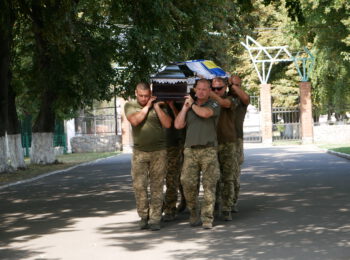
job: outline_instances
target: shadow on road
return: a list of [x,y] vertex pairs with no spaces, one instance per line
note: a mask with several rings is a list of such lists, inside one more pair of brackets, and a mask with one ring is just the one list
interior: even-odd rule
[[[144,251],[159,250],[170,259],[346,259],[350,254],[350,186],[350,164],[348,160],[336,157],[316,150],[299,147],[246,148],[246,161],[243,166],[239,211],[232,222],[216,220],[214,228],[209,231],[190,227],[188,223],[188,213],[181,214],[175,222],[163,223],[162,230],[155,232],[138,230],[135,219],[123,221],[117,218],[112,222],[98,228],[97,232],[103,236],[108,247],[121,249],[125,255],[142,256]],[[76,221],[81,218],[113,216],[130,211],[136,211],[130,176],[130,155],[121,155],[92,164],[76,168],[71,172],[52,176],[30,183],[16,186],[0,191],[1,199],[1,245],[3,249],[0,253],[0,259],[23,259],[38,256],[43,252],[28,249],[8,246],[56,232],[67,232],[67,240]]]
[[[55,175],[22,185],[17,185],[4,190],[0,191],[1,201],[1,215],[0,220],[2,228],[0,242],[0,246],[4,248],[11,243],[24,240],[30,240],[42,235],[65,231],[69,232],[76,219],[90,217],[101,217],[132,209],[135,207],[134,198],[132,195],[132,189],[130,175],[130,161],[125,163],[125,157],[130,158],[130,155],[121,155],[121,156],[104,160],[99,162],[76,168],[71,172]],[[0,255],[12,255],[11,259],[23,259],[38,252],[31,252],[24,249],[20,250],[16,249],[12,253],[10,248],[7,248]]]

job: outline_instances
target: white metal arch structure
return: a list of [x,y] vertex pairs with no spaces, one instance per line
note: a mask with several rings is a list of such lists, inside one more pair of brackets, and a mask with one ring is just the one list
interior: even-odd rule
[[277,62],[291,62],[294,60],[292,54],[287,50],[288,46],[283,46],[265,47],[260,44],[248,35],[245,43],[241,42],[241,43],[248,51],[253,64],[256,71],[260,80],[261,84],[266,84],[269,78],[272,67],[273,64]]

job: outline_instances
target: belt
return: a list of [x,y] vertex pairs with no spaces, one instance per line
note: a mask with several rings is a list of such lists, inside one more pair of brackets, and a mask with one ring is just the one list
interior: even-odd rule
[[189,148],[194,149],[200,149],[212,147],[214,146],[208,145],[193,145]]

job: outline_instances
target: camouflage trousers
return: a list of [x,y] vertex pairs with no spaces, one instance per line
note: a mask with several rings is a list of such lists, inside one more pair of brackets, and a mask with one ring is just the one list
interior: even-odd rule
[[238,168],[235,175],[234,186],[234,204],[238,203],[237,202],[240,190],[240,184],[241,166],[244,161],[244,156],[243,139],[239,137],[236,143],[237,149],[237,158],[239,158],[239,161]]
[[220,169],[220,178],[218,184],[217,199],[221,204],[221,211],[231,211],[232,206],[236,202],[239,190],[239,160],[237,150],[237,143],[229,143],[219,144],[218,150],[218,154]]
[[181,169],[183,161],[183,146],[175,146],[167,148],[167,163],[166,186],[165,199],[164,206],[164,210],[165,214],[175,215],[176,211],[176,204],[178,199],[178,195],[180,186],[180,181]]
[[187,204],[187,206],[191,213],[199,211],[199,191],[200,175],[202,172],[202,184],[204,192],[203,196],[203,200],[201,204],[201,218],[202,222],[213,222],[213,214],[215,199],[216,184],[219,178],[219,167],[217,157],[217,147],[210,147],[208,148],[185,148],[184,153],[184,161],[181,176],[181,183],[183,187],[185,197]]
[[[131,171],[138,215],[142,218],[149,218],[149,224],[159,223],[161,219],[163,199],[163,188],[166,169],[166,149],[152,152],[145,152],[134,149],[133,154]],[[148,185],[149,187],[150,194],[148,194]]]
[[238,138],[237,143],[237,150],[239,161],[240,166],[244,161],[244,155],[243,140],[242,138]]

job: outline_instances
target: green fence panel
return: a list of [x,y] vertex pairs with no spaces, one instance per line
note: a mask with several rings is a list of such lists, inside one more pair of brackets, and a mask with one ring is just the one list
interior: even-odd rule
[[[30,146],[31,148],[32,134],[32,116],[26,116],[20,123],[21,130],[21,134],[22,148],[25,148],[24,156],[28,158],[30,154],[29,151]],[[54,147],[63,147],[63,152],[67,154],[66,135],[64,132],[64,121],[62,120],[56,120],[55,122],[55,126],[53,139],[53,143]]]

